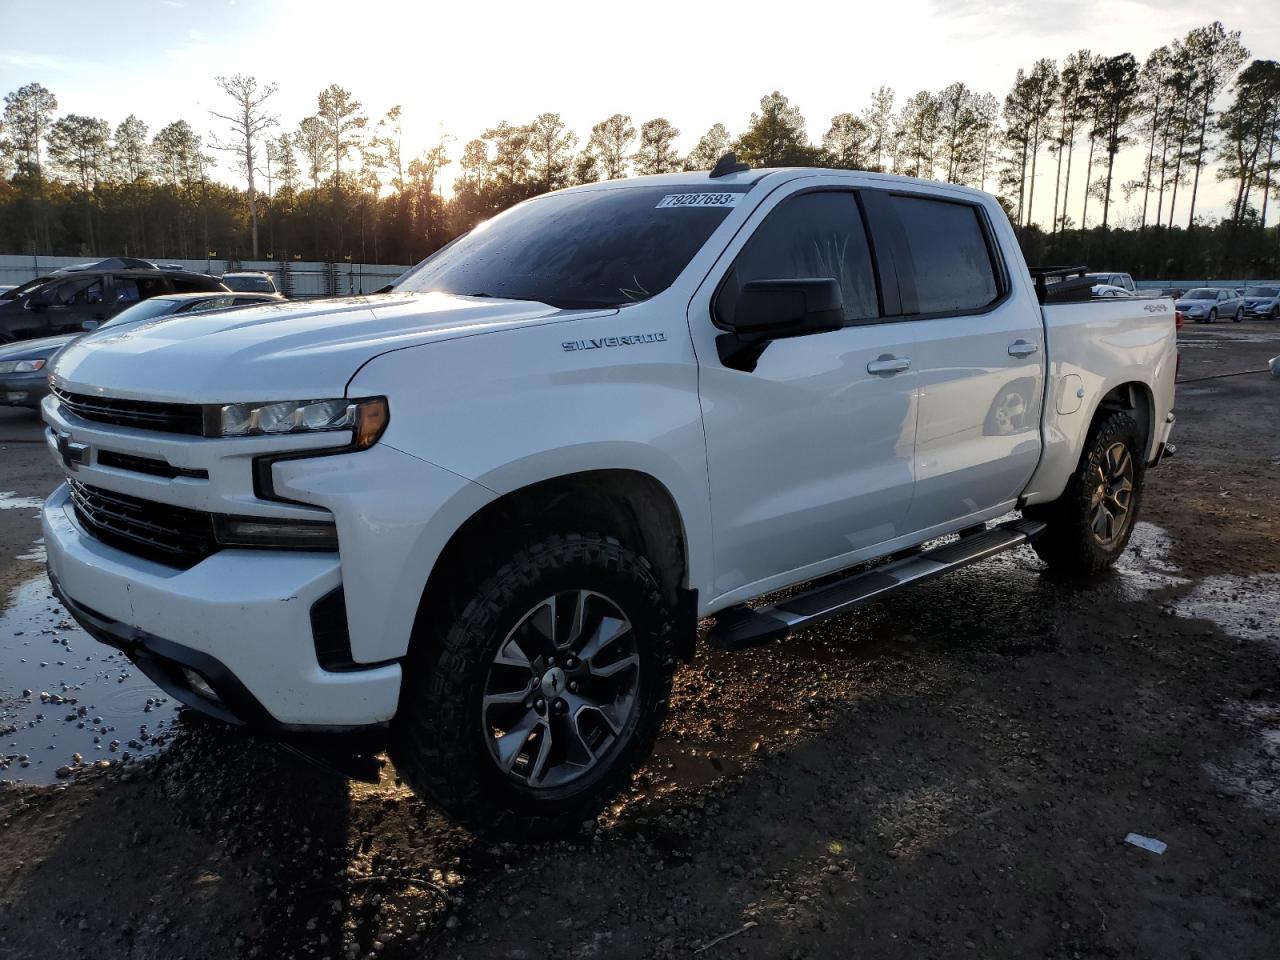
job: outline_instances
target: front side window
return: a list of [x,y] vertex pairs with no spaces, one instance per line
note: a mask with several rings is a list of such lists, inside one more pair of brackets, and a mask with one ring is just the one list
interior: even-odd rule
[[717,318],[724,323],[730,319],[738,291],[749,281],[785,279],[837,279],[841,288],[846,322],[876,318],[879,314],[877,289],[868,239],[855,195],[846,191],[822,191],[797,195],[783,201],[759,226],[741,250],[716,300]]
[[537,301],[561,308],[612,307],[645,300],[668,288],[746,192],[742,187],[667,184],[662,186],[637,186],[551,194],[520,204],[482,224],[439,251],[395,283],[393,289],[404,292],[428,292]]
[[918,300],[916,313],[933,314],[984,310],[1000,297],[996,274],[978,210],[972,205],[919,197],[895,195],[889,199],[904,232]]
[[83,306],[103,303],[104,291],[103,276],[72,278],[54,286],[50,292],[52,306]]

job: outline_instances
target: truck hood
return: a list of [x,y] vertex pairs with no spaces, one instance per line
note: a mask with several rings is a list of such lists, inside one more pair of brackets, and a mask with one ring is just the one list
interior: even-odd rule
[[449,294],[390,294],[319,301],[272,303],[255,307],[155,319],[117,332],[109,328],[81,338],[59,354],[50,373],[53,381],[71,391],[168,402],[206,403],[310,399],[342,396],[351,377],[367,360],[396,349],[527,325],[565,321],[602,312],[560,310],[543,303],[447,295]]

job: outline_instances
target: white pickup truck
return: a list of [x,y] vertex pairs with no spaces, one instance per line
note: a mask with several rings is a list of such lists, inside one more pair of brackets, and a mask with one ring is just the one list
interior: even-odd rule
[[[529,836],[588,819],[625,785],[656,739],[678,659],[691,657],[701,618],[717,617],[708,641],[731,648],[772,640],[884,594],[1030,540],[1049,568],[1070,576],[1100,573],[1125,549],[1140,505],[1145,471],[1169,451],[1176,361],[1174,309],[1167,300],[1042,303],[1008,220],[993,197],[968,189],[877,174],[811,169],[751,170],[727,157],[712,171],[630,179],[574,188],[523,202],[453,241],[378,295],[205,314],[86,336],[57,356],[43,409],[49,445],[67,473],[42,510],[50,576],[69,611],[95,636],[126,651],[170,695],[208,714],[286,734],[380,732],[403,779],[473,829]],[[787,600],[752,607],[756,598],[786,590]]]

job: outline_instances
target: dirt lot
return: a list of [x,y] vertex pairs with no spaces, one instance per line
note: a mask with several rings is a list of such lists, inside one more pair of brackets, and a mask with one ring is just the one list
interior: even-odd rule
[[[1176,458],[1150,475],[1144,522],[1120,570],[1083,589],[1050,580],[1029,549],[999,557],[839,620],[783,645],[739,655],[704,652],[678,675],[676,702],[657,754],[626,799],[576,841],[533,847],[490,844],[454,828],[397,784],[389,767],[378,785],[351,784],[249,736],[188,720],[67,621],[46,592],[31,502],[57,483],[33,415],[0,411],[0,593],[11,600],[0,626],[0,753],[14,757],[0,782],[0,957],[491,957],[1267,957],[1280,953],[1280,448],[1280,382],[1265,374],[1197,379],[1260,368],[1280,350],[1280,327],[1250,323],[1188,328],[1184,341]],[[115,763],[62,781],[51,775],[74,751]],[[1167,842],[1163,856],[1124,843],[1130,831]],[[64,687],[80,704],[40,703]],[[48,681],[21,696],[30,673]]]

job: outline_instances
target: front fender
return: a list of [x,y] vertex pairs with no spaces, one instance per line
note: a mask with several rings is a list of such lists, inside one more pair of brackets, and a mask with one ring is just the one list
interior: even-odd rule
[[[625,469],[651,476],[670,493],[685,528],[691,588],[710,582],[712,550],[704,434],[697,389],[697,365],[683,318],[658,306],[659,298],[609,315],[454,340],[386,353],[365,365],[347,388],[350,396],[386,395],[392,418],[381,442],[439,466],[501,495],[556,477],[596,470]],[[585,342],[602,344],[586,350],[576,346]]]

